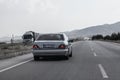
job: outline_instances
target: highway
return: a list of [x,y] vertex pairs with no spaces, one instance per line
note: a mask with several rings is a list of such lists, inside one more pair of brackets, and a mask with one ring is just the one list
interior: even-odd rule
[[0,80],[120,80],[120,44],[110,42],[96,41],[81,41],[73,43],[73,57],[68,60],[51,58],[42,60],[36,61],[33,60],[32,54],[27,54],[30,56],[24,55],[15,59],[8,59],[9,63],[9,66],[8,63],[4,64],[8,60],[4,60],[0,62],[0,65],[5,65],[1,67],[0,68]]

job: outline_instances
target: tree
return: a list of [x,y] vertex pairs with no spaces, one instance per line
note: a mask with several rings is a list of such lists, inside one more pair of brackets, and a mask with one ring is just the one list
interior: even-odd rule
[[118,36],[118,40],[120,40],[120,32],[116,35]]
[[94,35],[92,38],[92,40],[98,40],[103,39],[103,35],[99,34],[98,35]]
[[111,38],[111,36],[107,35],[104,37],[104,40],[110,40]]
[[111,36],[111,40],[118,40],[118,37],[116,33],[112,33]]

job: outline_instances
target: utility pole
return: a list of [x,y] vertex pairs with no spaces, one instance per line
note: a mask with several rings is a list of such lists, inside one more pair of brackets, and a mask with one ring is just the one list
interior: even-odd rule
[[12,33],[11,42],[11,46],[13,50],[14,48],[14,44],[13,46],[14,40],[14,35]]
[[14,35],[12,33],[11,44],[15,43],[14,42]]

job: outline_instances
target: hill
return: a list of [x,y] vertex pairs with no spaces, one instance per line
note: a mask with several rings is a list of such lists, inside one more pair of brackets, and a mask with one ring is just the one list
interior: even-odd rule
[[109,35],[115,32],[115,33],[120,32],[120,22],[116,22],[118,23],[111,24],[107,24],[95,26],[93,26],[79,30],[74,30],[69,32],[65,32],[70,38],[83,37],[89,37],[93,35],[100,34],[105,35]]

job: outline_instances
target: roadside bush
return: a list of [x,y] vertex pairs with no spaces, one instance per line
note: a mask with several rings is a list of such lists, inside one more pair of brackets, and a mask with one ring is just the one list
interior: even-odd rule
[[9,47],[5,46],[0,49],[9,49],[7,48]]
[[100,34],[92,36],[92,40],[98,40],[103,39],[103,35]]
[[31,50],[32,45],[31,47],[31,45],[28,46],[24,46],[24,45],[20,43],[15,43],[17,44],[4,44],[0,45],[0,54],[4,54],[17,52],[24,51]]
[[106,40],[116,40],[114,41],[120,40],[120,33],[112,33],[111,35],[107,35],[103,37],[104,36],[100,34],[98,35],[94,35],[92,36],[92,40],[101,40],[99,39]]

